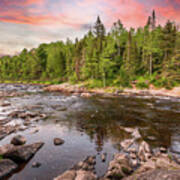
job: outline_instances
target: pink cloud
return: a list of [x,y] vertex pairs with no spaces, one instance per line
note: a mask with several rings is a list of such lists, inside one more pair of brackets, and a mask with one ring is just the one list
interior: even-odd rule
[[[126,27],[137,27],[145,25],[148,17],[153,9],[156,9],[157,14],[160,16],[161,22],[168,19],[175,20],[180,23],[180,8],[174,6],[176,2],[176,4],[180,4],[180,0],[174,0],[173,2],[170,0],[165,0],[164,5],[160,0],[158,4],[153,0],[153,5],[148,7],[143,3],[138,0],[75,0],[68,1],[62,0],[56,1],[48,0],[0,0],[0,21],[6,22],[26,24],[37,25],[55,24],[61,25],[65,25],[77,28],[81,27],[81,24],[86,24],[92,22],[92,17],[94,18],[98,15],[102,16],[106,24],[109,28],[116,20],[120,19]],[[51,10],[51,12],[47,6],[54,5],[56,11]]]

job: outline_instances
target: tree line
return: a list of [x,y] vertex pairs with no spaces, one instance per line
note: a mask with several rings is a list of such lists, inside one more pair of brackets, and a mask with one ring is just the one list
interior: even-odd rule
[[119,86],[126,87],[131,86],[131,83],[136,81],[139,87],[148,87],[149,84],[153,84],[157,86],[161,86],[169,88],[180,84],[180,33],[175,23],[168,20],[164,26],[156,25],[157,23],[155,11],[150,15],[145,26],[136,29],[132,28],[129,29],[125,28],[120,20],[114,23],[110,31],[106,33],[106,29],[99,16],[98,17],[92,29],[81,39],[76,38],[75,43],[68,38],[66,42],[60,41],[47,44],[41,44],[38,48],[30,50],[25,49],[18,55],[12,56],[5,56],[0,58],[0,80],[10,80],[15,81],[19,80],[26,81],[38,80],[43,81],[61,82],[70,81],[74,83],[85,82],[93,87]]

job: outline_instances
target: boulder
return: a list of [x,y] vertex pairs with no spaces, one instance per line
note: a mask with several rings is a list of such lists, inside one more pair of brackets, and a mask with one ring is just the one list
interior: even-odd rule
[[12,105],[8,102],[5,102],[1,104],[2,107],[6,107]]
[[9,175],[10,174],[15,170],[16,170],[18,166],[12,161],[8,159],[3,159],[1,160],[0,161],[0,179],[2,179]]
[[69,170],[67,171],[61,175],[53,179],[56,180],[74,180],[76,176],[76,171],[74,170]]
[[150,170],[140,174],[136,174],[132,176],[122,179],[125,180],[133,180],[137,179],[142,180],[153,180],[151,179],[156,180],[179,180],[180,178],[180,171],[178,170],[168,170],[157,169],[153,170]]
[[11,149],[4,154],[3,157],[10,159],[18,163],[21,162],[27,162],[34,154],[35,156],[35,153],[45,144],[42,142],[37,142],[39,143],[35,143],[30,145],[18,146],[16,146]]
[[86,171],[80,170],[76,172],[76,176],[75,180],[96,180],[97,179],[95,175],[90,171]]
[[120,143],[120,146],[126,151],[133,143],[134,142],[133,139],[127,139],[123,141]]
[[101,156],[102,163],[103,162],[105,162],[106,161],[107,153],[103,153]]
[[116,154],[114,157],[114,158],[109,164],[108,170],[104,177],[104,178],[115,179],[122,179],[122,178],[127,176],[131,174],[133,171],[133,170],[130,166],[128,157],[124,154],[120,153],[121,154]]
[[81,97],[85,97],[88,98],[92,96],[92,94],[90,93],[83,93],[82,92]]
[[136,140],[141,138],[141,135],[137,127],[132,133],[132,135],[135,141]]
[[144,141],[140,144],[138,154],[138,156],[141,161],[147,161],[151,156],[152,155],[151,150],[149,144]]
[[91,172],[89,171],[79,170],[77,171],[73,170],[69,170],[67,171],[61,175],[55,178],[54,180],[95,180],[97,179],[95,175]]
[[75,169],[77,171],[78,170],[93,171],[95,167],[94,167],[96,163],[95,157],[94,156],[90,156],[88,157],[83,161],[81,161],[72,168]]
[[64,144],[64,140],[60,138],[54,138],[54,145],[57,145],[55,146],[60,145]]
[[14,147],[14,145],[10,144],[6,144],[8,145],[1,146],[0,149],[0,155],[2,156],[8,152],[9,151],[13,149]]
[[16,145],[24,145],[26,142],[26,138],[20,135],[16,135],[18,136],[13,137],[11,141],[11,144]]
[[34,162],[32,165],[33,168],[39,168],[41,165],[42,164],[38,162]]

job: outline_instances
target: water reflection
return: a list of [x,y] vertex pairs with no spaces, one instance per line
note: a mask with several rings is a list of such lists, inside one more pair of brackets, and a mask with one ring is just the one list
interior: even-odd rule
[[[130,139],[131,135],[125,131],[122,127],[138,128],[144,140],[148,141],[153,147],[157,147],[161,146],[168,147],[173,151],[180,153],[180,102],[179,100],[148,98],[127,97],[123,96],[118,98],[112,98],[94,97],[89,99],[72,96],[67,96],[57,93],[38,93],[28,95],[21,97],[10,98],[9,100],[14,108],[28,110],[34,112],[40,112],[48,115],[47,119],[38,123],[39,132],[33,135],[31,129],[21,133],[28,139],[28,143],[39,141],[44,141],[45,145],[42,149],[21,172],[11,177],[11,179],[23,179],[24,177],[28,177],[28,179],[49,179],[61,173],[89,155],[96,155],[97,159],[97,163],[96,170],[99,176],[103,175],[107,167],[108,162],[112,157],[113,153],[119,151],[119,143],[126,139]],[[58,148],[53,145],[53,137],[60,137],[65,140],[65,144]],[[42,162],[42,167],[36,171],[30,166],[35,160]],[[108,152],[108,160],[104,163],[101,162],[98,155],[104,152]],[[8,143],[13,135],[0,142],[3,144]],[[43,172],[47,172],[46,176],[44,176]]]

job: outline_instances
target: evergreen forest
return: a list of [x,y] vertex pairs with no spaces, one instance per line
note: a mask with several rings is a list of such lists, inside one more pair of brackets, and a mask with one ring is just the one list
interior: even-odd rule
[[8,81],[15,82],[19,81],[30,82],[42,82],[59,83],[64,82],[79,83],[83,83],[92,88],[95,87],[105,87],[109,86],[122,87],[131,87],[132,83],[136,82],[137,87],[142,88],[147,88],[151,84],[158,87],[162,87],[171,88],[180,84],[180,32],[175,22],[167,21],[165,25],[156,25],[158,24],[155,11],[150,15],[145,26],[137,28],[138,29],[132,28],[128,29],[124,27],[123,23],[119,20],[113,24],[111,29],[108,32],[98,15],[96,22],[86,35],[81,39],[76,39],[73,41],[67,38],[66,42],[61,41],[53,42],[49,44],[42,44],[37,48],[29,50],[25,49],[17,55],[11,56],[4,56],[0,58],[0,79],[2,82]]

